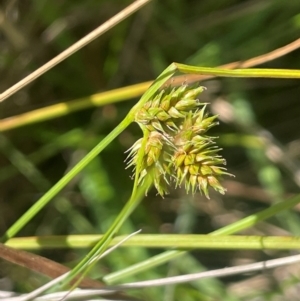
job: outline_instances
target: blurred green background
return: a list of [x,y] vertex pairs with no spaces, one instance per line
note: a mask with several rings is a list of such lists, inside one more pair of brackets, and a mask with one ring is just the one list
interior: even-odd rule
[[[95,93],[154,79],[172,62],[213,67],[235,61],[242,61],[272,51],[299,38],[300,26],[300,2],[296,0],[283,1],[261,0],[226,0],[212,1],[190,0],[154,1],[54,68],[25,88],[0,104],[0,118],[2,119],[50,105],[91,95]],[[201,97],[206,102],[210,102],[211,111],[220,115],[220,125],[211,131],[212,135],[220,136],[219,143],[227,160],[228,171],[236,175],[234,179],[223,179],[228,191],[225,197],[211,191],[211,201],[198,194],[192,197],[180,189],[175,189],[163,200],[152,190],[121,230],[124,235],[141,228],[144,233],[208,233],[297,193],[300,185],[300,139],[300,106],[299,101],[300,89],[299,80],[259,79],[217,79],[203,82],[208,89]],[[120,122],[137,100],[132,100],[84,110],[61,117],[0,133],[0,230],[3,234],[29,207]],[[2,0],[0,6],[0,33],[0,91],[2,92],[75,42],[128,5],[131,1],[88,0],[84,1],[14,0]],[[59,235],[104,233],[130,196],[133,183],[130,170],[125,169],[125,152],[142,134],[137,125],[131,125],[20,232],[18,236]],[[190,284],[139,291],[135,294],[145,300],[298,300],[299,265],[291,267],[219,280],[200,281]],[[200,271],[203,267],[211,269],[279,257],[293,252],[223,251],[195,251],[181,259],[138,276],[139,280]],[[43,283],[44,279],[25,269],[0,260],[0,276],[4,278],[2,288],[22,292],[30,291]],[[148,258],[162,250],[118,249],[93,270],[93,276],[101,277],[110,272],[116,271]],[[299,207],[244,232],[244,234],[267,235],[300,235]],[[72,267],[88,250],[46,250],[39,254]],[[258,67],[266,68],[300,69],[300,49]]]

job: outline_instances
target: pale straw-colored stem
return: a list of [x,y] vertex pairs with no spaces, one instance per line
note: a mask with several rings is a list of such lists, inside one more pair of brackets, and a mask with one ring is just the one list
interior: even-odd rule
[[20,81],[8,89],[0,95],[0,103],[6,99],[30,83],[55,66],[91,42],[123,20],[132,14],[146,4],[152,0],[137,0],[100,26],[81,39],[52,59],[42,66]]

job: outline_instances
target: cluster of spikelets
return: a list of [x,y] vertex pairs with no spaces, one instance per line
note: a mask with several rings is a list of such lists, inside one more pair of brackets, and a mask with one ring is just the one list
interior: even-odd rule
[[130,160],[128,166],[133,166],[136,168],[138,161],[140,148],[144,145],[144,149],[138,181],[138,184],[143,184],[148,176],[151,178],[159,194],[163,197],[168,191],[167,187],[174,181],[176,187],[184,185],[187,192],[191,191],[193,194],[198,190],[209,198],[208,188],[211,187],[222,194],[226,192],[219,181],[220,177],[225,174],[230,175],[222,165],[226,165],[226,161],[217,153],[221,150],[215,145],[214,138],[205,134],[209,129],[218,124],[216,115],[210,117],[205,111],[207,105],[200,102],[197,97],[205,88],[201,86],[195,87],[191,87],[187,85],[183,85],[174,89],[170,87],[160,91],[140,109],[136,113],[135,120],[144,131],[148,131],[147,141],[143,145],[143,138],[139,139],[130,149],[129,156]]

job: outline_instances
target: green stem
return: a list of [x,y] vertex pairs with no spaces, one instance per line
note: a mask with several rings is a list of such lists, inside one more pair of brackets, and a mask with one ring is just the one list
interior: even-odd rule
[[182,64],[174,63],[177,67],[180,72],[184,73],[188,73],[206,75],[218,76],[223,77],[239,77],[250,78],[248,77],[259,78],[300,78],[300,70],[280,69],[256,69],[252,68],[246,69],[236,69],[232,70],[215,68],[203,67],[198,67],[186,65]]
[[38,109],[25,113],[0,120],[0,132],[6,131],[31,124],[45,121],[51,119],[60,117],[95,106],[103,106],[107,104],[115,103],[129,99],[133,99],[134,97],[138,97],[145,92],[152,82],[145,82],[138,84],[129,86],[112,90],[99,93],[91,95],[87,97],[60,103],[46,107]]
[[92,268],[96,263],[96,261],[88,266],[87,265],[91,260],[93,258],[100,255],[107,249],[111,242],[115,234],[118,232],[122,225],[142,200],[144,195],[147,188],[148,183],[144,183],[146,184],[138,187],[136,191],[135,195],[132,194],[129,201],[125,205],[122,210],[112,224],[108,230],[87,255],[82,259],[78,265],[73,268],[69,276],[63,281],[62,285],[69,283],[75,276],[85,269],[85,270],[81,275],[80,279],[79,279],[74,286],[75,288],[81,280]]
[[[281,212],[281,211],[289,209],[296,205],[300,202],[300,194],[288,200],[277,204],[256,214],[251,215],[245,218],[234,223],[212,232],[208,235],[218,236],[225,235],[230,235],[236,233],[245,229],[253,226],[259,222],[275,215]],[[186,251],[173,250],[164,252],[145,261],[131,266],[130,267],[114,273],[112,273],[104,277],[105,282],[109,284],[113,284],[117,282],[124,277],[128,277],[143,271],[150,268],[160,265],[176,258],[185,254]]]
[[111,142],[133,121],[133,116],[129,115],[109,134],[96,146],[79,162],[64,176],[47,192],[26,212],[7,230],[1,239],[1,242],[4,242],[16,235],[42,208],[48,204],[50,200],[58,194],[62,189],[100,153]]
[[[264,250],[268,249],[279,250],[287,250],[300,249],[300,237],[288,236],[259,236],[227,235],[213,235],[183,234],[140,234],[125,242],[119,247],[132,247],[155,248],[172,248],[176,247],[184,250],[197,249],[230,250]],[[17,249],[30,250],[54,249],[63,248],[74,248],[72,249],[87,248],[96,244],[99,240],[103,238],[103,235],[71,235],[67,236],[30,237],[13,238],[4,245]],[[123,236],[114,237],[108,246],[113,246],[119,243],[128,236],[122,235]]]

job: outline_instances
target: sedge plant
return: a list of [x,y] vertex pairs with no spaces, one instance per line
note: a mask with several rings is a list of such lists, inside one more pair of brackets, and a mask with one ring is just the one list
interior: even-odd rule
[[[184,186],[187,193],[194,193],[199,191],[209,198],[209,191],[210,187],[224,195],[225,190],[220,181],[223,175],[229,175],[224,166],[226,161],[219,153],[220,149],[216,144],[216,138],[209,135],[208,130],[217,125],[217,116],[209,116],[206,111],[207,105],[199,101],[198,95],[204,92],[205,88],[201,86],[189,86],[184,83],[177,87],[163,86],[177,72],[227,77],[243,77],[300,78],[300,71],[296,70],[264,69],[239,69],[231,70],[190,66],[173,63],[161,73],[121,123],[65,175],[18,220],[8,229],[2,238],[2,243],[13,237],[55,196],[114,139],[127,127],[133,122],[137,122],[142,129],[143,137],[136,142],[129,151],[128,166],[134,169],[134,178],[132,195],[111,226],[96,245],[74,269],[64,284],[68,282],[81,272],[86,273],[93,266],[89,264],[91,259],[102,254],[108,247],[113,238],[128,217],[138,205],[147,191],[153,184],[162,197],[168,192],[168,186],[173,185],[177,187]],[[217,234],[231,234],[241,230],[241,224],[233,224],[228,231],[220,230]],[[278,208],[263,215],[258,220],[266,218],[278,212]],[[254,220],[244,222],[248,226],[253,225]],[[289,202],[289,206],[294,206],[298,199]],[[174,250],[169,259],[179,254]]]

